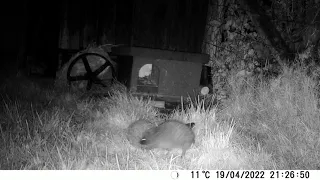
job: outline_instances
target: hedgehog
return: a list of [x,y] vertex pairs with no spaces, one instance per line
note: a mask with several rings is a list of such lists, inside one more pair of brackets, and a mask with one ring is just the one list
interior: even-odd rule
[[175,148],[179,148],[182,150],[181,157],[184,157],[186,152],[191,146],[195,141],[195,135],[193,131],[192,132],[192,127],[196,124],[192,123],[185,124],[179,121],[175,120],[167,120],[158,126],[151,128],[147,130],[143,133],[143,137],[141,138],[140,143],[145,149],[149,149],[160,148],[170,150]]
[[142,119],[136,121],[132,123],[131,123],[127,129],[127,138],[130,143],[131,144],[135,147],[141,148],[141,144],[139,142],[143,136],[143,133],[147,130],[151,128],[156,126],[155,124],[149,121]]

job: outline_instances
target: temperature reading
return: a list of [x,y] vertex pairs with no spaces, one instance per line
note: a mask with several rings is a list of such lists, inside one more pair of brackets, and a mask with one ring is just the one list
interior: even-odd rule
[[192,178],[197,178],[197,179],[201,177],[205,177],[207,179],[211,178],[210,177],[210,172],[208,171],[203,171],[205,170],[201,171],[191,171]]

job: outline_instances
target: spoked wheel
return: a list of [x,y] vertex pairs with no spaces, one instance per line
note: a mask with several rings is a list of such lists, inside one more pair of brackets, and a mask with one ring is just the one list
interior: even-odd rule
[[[75,58],[70,64],[68,68],[67,75],[68,84],[71,85],[72,80],[73,81],[87,81],[87,84],[86,89],[89,90],[91,89],[93,84],[97,84],[102,86],[103,87],[107,87],[107,86],[103,81],[103,80],[99,78],[100,73],[102,73],[106,68],[110,67],[112,75],[111,82],[112,82],[115,77],[115,69],[112,63],[109,61],[112,61],[106,58],[106,57],[101,55],[97,53],[91,53],[87,52],[89,53],[84,53]],[[88,60],[88,56],[96,56],[101,58],[105,61],[101,66],[94,70],[93,71],[91,67],[89,64]],[[84,66],[86,72],[84,74],[71,76],[71,72],[73,68],[75,65],[79,60],[81,60]]]

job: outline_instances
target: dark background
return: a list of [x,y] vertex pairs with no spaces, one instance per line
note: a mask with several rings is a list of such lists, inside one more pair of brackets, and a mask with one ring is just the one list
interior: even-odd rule
[[200,53],[202,44],[206,20],[208,0],[163,0],[159,1],[141,0],[103,0],[81,1],[74,0],[38,1],[25,0],[23,1],[11,1],[2,6],[1,17],[2,44],[1,51],[1,77],[5,77],[11,74],[15,74],[19,68],[24,68],[26,65],[26,56],[34,56],[38,63],[41,62],[47,64],[46,74],[49,76],[54,76],[58,66],[58,54],[63,50],[80,50],[86,47],[93,42],[100,44],[125,44],[125,45],[169,50]]

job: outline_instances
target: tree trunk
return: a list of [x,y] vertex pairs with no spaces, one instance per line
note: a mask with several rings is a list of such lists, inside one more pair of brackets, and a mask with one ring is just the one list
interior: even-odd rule
[[263,8],[260,7],[257,0],[243,0],[242,6],[243,4],[244,8],[244,9],[248,9],[248,11],[250,14],[252,20],[258,29],[257,29],[260,34],[265,36],[268,40],[270,45],[272,45],[279,54],[282,62],[278,63],[290,65],[293,62],[294,58],[294,54],[292,50],[289,47],[281,36],[280,32],[276,29],[275,25],[271,22],[271,20]]

